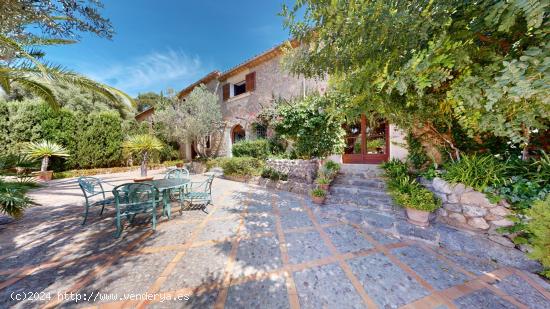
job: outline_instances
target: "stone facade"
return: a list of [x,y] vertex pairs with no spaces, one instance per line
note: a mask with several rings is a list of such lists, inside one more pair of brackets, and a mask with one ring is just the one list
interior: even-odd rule
[[264,109],[271,106],[277,99],[290,99],[302,96],[307,93],[316,92],[325,92],[327,85],[327,80],[310,79],[292,75],[284,70],[281,65],[282,55],[279,55],[252,68],[246,69],[236,75],[230,77],[221,84],[227,83],[234,84],[244,81],[247,74],[255,72],[255,90],[232,97],[223,102],[223,91],[221,85],[218,89],[218,93],[221,103],[223,118],[226,124],[226,129],[224,148],[220,151],[220,155],[231,156],[231,148],[232,144],[231,135],[231,131],[235,126],[239,125],[243,127],[246,133],[246,139],[256,139],[256,133],[252,124],[256,121],[256,116]]
[[507,203],[503,200],[497,204],[490,202],[488,198],[484,194],[462,184],[457,184],[453,185],[440,178],[437,177],[432,180],[421,179],[421,183],[441,199],[443,207],[438,210],[437,215],[438,219],[447,224],[454,226],[488,234],[490,239],[505,246],[514,247],[514,244],[507,238],[495,231],[499,228],[513,225],[513,222],[506,218],[511,212]]
[[267,166],[276,170],[283,173],[287,174],[289,180],[301,183],[312,184],[316,178],[319,165],[318,161],[314,159],[312,160],[299,160],[277,159],[268,159],[266,163]]

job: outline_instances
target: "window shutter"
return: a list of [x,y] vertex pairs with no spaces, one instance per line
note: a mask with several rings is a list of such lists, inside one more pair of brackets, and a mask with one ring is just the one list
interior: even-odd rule
[[255,76],[255,72],[251,72],[245,76],[246,84],[246,92],[250,92],[255,90],[255,83],[256,79]]
[[222,86],[223,97],[223,101],[225,101],[229,99],[230,93],[230,85],[231,84],[227,83]]

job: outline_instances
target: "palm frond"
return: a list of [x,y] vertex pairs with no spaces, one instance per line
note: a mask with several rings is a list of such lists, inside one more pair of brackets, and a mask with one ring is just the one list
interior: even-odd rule
[[49,105],[55,109],[59,109],[60,105],[52,90],[46,85],[42,83],[23,77],[18,77],[13,80],[18,83],[21,87],[30,92],[40,97]]
[[43,64],[34,57],[27,52],[18,42],[7,37],[2,34],[0,34],[0,44],[1,44],[13,50],[18,53],[25,58],[32,62],[41,73],[46,77],[48,76],[47,71]]
[[60,157],[69,157],[70,155],[68,151],[62,146],[53,142],[48,141],[44,140],[40,142],[32,142],[28,144],[24,152],[31,158],[39,159],[45,157],[51,157],[55,156]]
[[[72,84],[97,93],[101,95],[116,106],[136,106],[136,104],[130,96],[122,91],[110,86],[97,82],[86,77],[60,67],[55,68],[49,66],[48,70],[52,79]],[[123,99],[127,100],[129,104],[125,104]]]

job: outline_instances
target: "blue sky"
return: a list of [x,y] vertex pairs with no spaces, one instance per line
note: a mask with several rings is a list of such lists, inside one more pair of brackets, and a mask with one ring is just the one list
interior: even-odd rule
[[280,11],[284,0],[237,0],[233,1],[219,0],[104,0],[103,16],[110,18],[116,33],[112,40],[103,39],[88,35],[84,35],[81,42],[73,45],[48,48],[46,59],[118,88],[134,96],[140,93],[151,91],[157,92],[169,88],[180,90],[215,69],[225,70],[288,39],[288,31],[283,29],[281,17],[277,15]]

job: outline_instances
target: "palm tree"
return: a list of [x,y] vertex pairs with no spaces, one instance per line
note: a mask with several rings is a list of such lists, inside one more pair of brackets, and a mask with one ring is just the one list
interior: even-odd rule
[[12,87],[14,83],[20,87],[41,98],[47,103],[54,108],[61,106],[56,97],[52,89],[52,85],[56,83],[68,83],[92,91],[101,95],[118,108],[122,106],[135,105],[133,99],[122,91],[101,83],[92,80],[81,75],[61,67],[41,62],[40,59],[44,56],[44,52],[29,47],[41,45],[50,45],[71,44],[75,41],[60,39],[55,39],[37,38],[27,39],[26,42],[19,42],[0,33],[0,88],[9,95],[12,91]]
[[147,134],[143,134],[137,135],[131,137],[125,142],[123,146],[128,152],[132,154],[139,155],[142,157],[141,164],[141,176],[146,178],[147,174],[147,162],[151,154],[162,150],[163,146],[162,142],[154,136]]
[[58,144],[46,140],[36,143],[32,142],[28,144],[24,152],[30,157],[34,159],[42,159],[41,172],[47,172],[49,162],[49,158],[54,156],[61,157],[66,157],[70,156],[68,151],[62,146]]

